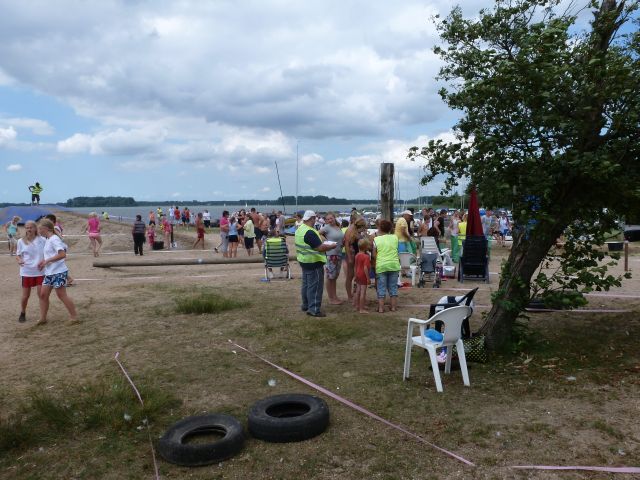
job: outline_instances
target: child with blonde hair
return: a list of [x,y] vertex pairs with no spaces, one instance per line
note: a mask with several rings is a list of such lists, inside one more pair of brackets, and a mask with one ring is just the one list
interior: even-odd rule
[[30,220],[25,223],[25,237],[18,240],[17,253],[17,259],[20,266],[20,272],[22,288],[21,307],[21,312],[18,321],[22,323],[26,321],[26,310],[31,291],[35,286],[39,297],[41,293],[41,286],[44,279],[44,275],[42,270],[38,268],[38,264],[43,258],[43,251],[45,240],[37,234],[37,224]]
[[354,295],[353,304],[360,314],[368,313],[368,311],[365,307],[366,303],[366,294],[369,283],[371,264],[371,260],[368,252],[370,249],[370,241],[365,238],[358,240],[358,247],[359,253],[356,254],[355,259],[355,271],[356,291]]
[[38,230],[41,236],[46,239],[44,244],[43,253],[43,258],[38,264],[38,269],[44,270],[44,279],[41,287],[40,302],[40,320],[36,323],[41,326],[47,322],[47,315],[49,307],[49,300],[52,290],[55,289],[57,295],[69,312],[70,318],[70,323],[78,323],[76,309],[74,303],[68,296],[66,292],[68,269],[65,262],[67,245],[56,235],[53,222],[47,219],[42,219],[38,225]]

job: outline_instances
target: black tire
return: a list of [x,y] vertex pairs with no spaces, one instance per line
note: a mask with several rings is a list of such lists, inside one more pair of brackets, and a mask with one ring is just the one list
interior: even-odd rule
[[[183,466],[202,466],[226,460],[238,453],[242,449],[244,442],[244,437],[242,425],[238,420],[231,416],[223,414],[210,414],[212,415],[192,416],[179,421],[170,427],[166,432],[156,443],[157,452],[166,460],[171,463]],[[210,443],[185,443],[191,436],[217,433],[225,435],[220,439]]]
[[302,441],[316,436],[325,431],[329,423],[329,408],[325,401],[316,396],[301,394],[284,394],[265,398],[255,403],[250,410],[248,418],[248,428],[252,436],[265,441],[282,443]]

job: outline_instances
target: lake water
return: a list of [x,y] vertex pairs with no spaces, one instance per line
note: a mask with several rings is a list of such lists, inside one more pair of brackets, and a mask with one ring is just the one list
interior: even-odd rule
[[[254,206],[258,212],[265,212],[269,213],[273,210],[283,210],[289,216],[293,215],[296,211],[305,210],[313,210],[317,212],[327,212],[331,211],[339,213],[342,212],[348,214],[353,206],[359,210],[376,211],[378,207],[374,204],[326,205],[297,205],[286,205],[284,210],[282,206],[264,205],[249,205],[247,206],[236,204],[230,204],[226,206],[210,205],[193,205],[183,204],[179,206],[181,210],[186,206],[192,213],[192,217],[199,212],[204,212],[205,209],[209,211],[213,220],[221,217],[224,210],[232,212],[238,211],[243,208],[247,211]],[[143,207],[85,207],[71,208],[70,210],[78,213],[87,214],[93,212],[100,214],[104,211],[108,212],[111,219],[129,222],[133,222],[137,214],[141,215],[143,220],[147,222],[149,211],[153,210],[155,212],[158,207],[145,206]],[[166,212],[167,207],[163,206],[161,208]]]

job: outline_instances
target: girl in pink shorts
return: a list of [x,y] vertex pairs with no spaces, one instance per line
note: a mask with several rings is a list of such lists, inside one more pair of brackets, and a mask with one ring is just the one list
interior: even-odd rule
[[100,223],[98,216],[96,212],[91,212],[88,217],[87,225],[85,230],[88,234],[90,242],[94,257],[98,257],[102,246]]

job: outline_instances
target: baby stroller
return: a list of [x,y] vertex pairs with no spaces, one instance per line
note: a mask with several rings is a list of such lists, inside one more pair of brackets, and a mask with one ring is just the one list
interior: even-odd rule
[[438,283],[438,275],[441,270],[441,263],[439,259],[440,257],[438,253],[430,251],[422,251],[421,253],[419,266],[420,268],[420,274],[418,283],[418,287],[424,288],[426,281],[433,281],[434,283]]

